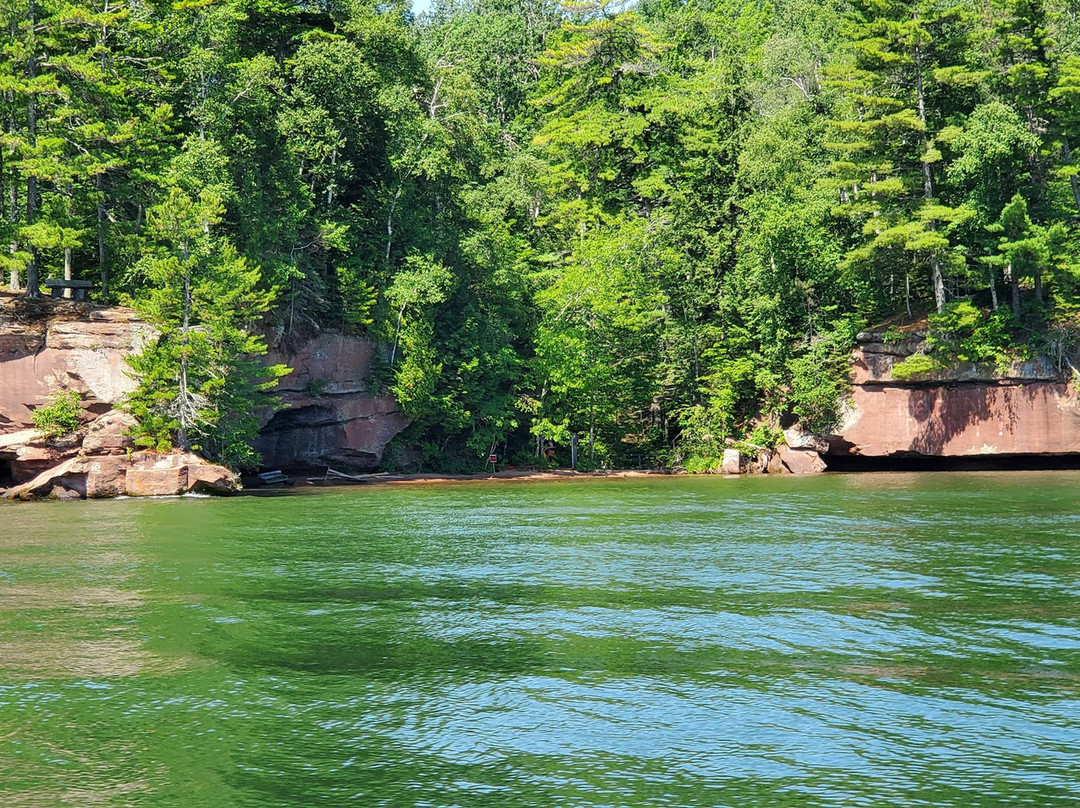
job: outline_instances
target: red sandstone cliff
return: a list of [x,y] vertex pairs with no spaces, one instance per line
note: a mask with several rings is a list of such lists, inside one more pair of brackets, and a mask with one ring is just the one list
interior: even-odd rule
[[964,362],[918,381],[896,381],[891,374],[894,366],[922,347],[918,336],[895,342],[886,341],[882,333],[862,333],[852,359],[852,390],[846,402],[841,423],[834,434],[827,437],[827,456],[850,455],[865,457],[949,457],[1080,454],[1080,404],[1071,371],[1060,370],[1044,359],[1018,362],[1003,370]]
[[108,411],[135,386],[124,358],[130,351],[139,349],[154,333],[152,328],[141,321],[128,309],[102,307],[44,299],[40,301],[22,301],[12,295],[1,295],[0,300],[0,434],[31,428],[30,413],[56,391],[70,389],[80,393],[88,417]]
[[330,466],[342,470],[372,470],[380,464],[386,444],[408,425],[408,420],[399,410],[394,396],[371,390],[372,365],[376,349],[370,341],[358,337],[327,332],[291,345],[274,332],[268,335],[268,364],[282,363],[294,370],[280,380],[277,391],[286,407],[268,418],[255,445],[267,467],[309,466]]
[[[131,447],[120,438],[127,423],[120,426],[113,408],[135,387],[124,358],[154,336],[154,331],[131,310],[49,299],[29,301],[0,292],[0,486],[26,483],[72,457],[115,454]],[[327,333],[289,347],[273,338],[268,363],[282,362],[295,369],[279,387],[285,410],[268,414],[257,447],[264,455],[264,463],[272,466],[327,465],[349,469],[370,469],[379,464],[386,444],[408,424],[391,396],[374,394],[368,389],[374,346],[362,338]],[[82,398],[87,433],[81,444],[54,446],[38,441],[32,430],[31,412],[58,390],[76,390]],[[186,470],[192,463],[178,461],[168,466],[180,470],[161,474],[196,479],[198,473]],[[146,477],[152,462],[136,458],[132,478]],[[79,464],[72,489],[85,494],[81,481],[88,471]],[[102,441],[118,444],[103,448]]]

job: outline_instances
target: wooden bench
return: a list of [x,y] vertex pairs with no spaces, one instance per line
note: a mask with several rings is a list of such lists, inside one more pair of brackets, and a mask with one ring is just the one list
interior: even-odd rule
[[281,485],[285,484],[288,480],[287,476],[279,470],[260,473],[259,472],[258,476],[263,485],[268,486],[266,487]]
[[63,297],[65,289],[70,289],[72,292],[71,296],[74,300],[81,301],[85,300],[87,292],[93,285],[91,281],[82,280],[47,279],[42,282],[44,286],[50,289],[51,296],[55,298]]

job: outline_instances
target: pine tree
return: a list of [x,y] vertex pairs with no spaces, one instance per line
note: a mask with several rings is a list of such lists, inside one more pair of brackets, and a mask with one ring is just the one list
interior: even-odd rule
[[949,228],[971,216],[968,210],[946,206],[939,198],[938,175],[943,155],[936,138],[951,114],[965,111],[966,89],[979,78],[962,64],[969,26],[961,5],[942,10],[920,0],[889,0],[879,3],[857,1],[849,15],[845,31],[850,39],[846,61],[830,69],[827,85],[841,93],[846,115],[833,121],[830,148],[838,155],[832,166],[838,198],[837,210],[860,226],[867,240],[848,255],[849,264],[871,263],[880,252],[888,262],[904,263],[904,255],[929,266],[934,306],[939,313],[945,305],[944,270],[963,261],[949,237]]
[[275,401],[268,393],[288,370],[282,366],[263,367],[256,358],[267,350],[255,328],[273,302],[273,293],[259,288],[260,274],[228,242],[213,236],[212,228],[219,223],[223,211],[220,200],[209,190],[194,198],[175,186],[165,201],[148,212],[149,227],[159,240],[159,248],[144,258],[136,268],[150,286],[133,304],[161,336],[129,360],[140,384],[129,400],[128,409],[140,420],[136,443],[161,450],[174,446],[197,450],[234,467],[252,467],[259,461],[249,445],[257,433],[259,408],[274,407]]
[[56,3],[51,0],[28,0],[26,15],[7,19],[11,36],[4,48],[0,77],[5,130],[0,178],[6,186],[8,251],[3,261],[15,287],[23,270],[27,272],[27,293],[36,296],[41,274],[62,263],[64,278],[74,277],[76,259],[95,235],[99,270],[104,288],[108,280],[105,266],[108,216],[104,191],[107,175],[125,166],[124,153],[138,152],[143,145],[146,112],[138,106],[141,95],[140,67],[145,61],[123,51],[134,40],[129,29],[131,11],[125,4],[99,0],[82,3]]

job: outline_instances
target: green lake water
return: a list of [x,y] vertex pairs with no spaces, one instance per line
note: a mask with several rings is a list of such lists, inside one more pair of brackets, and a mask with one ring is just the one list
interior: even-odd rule
[[1080,472],[827,475],[809,478],[665,478],[361,487],[225,499],[134,500],[0,505],[0,806],[552,806],[1074,806],[1080,804]]

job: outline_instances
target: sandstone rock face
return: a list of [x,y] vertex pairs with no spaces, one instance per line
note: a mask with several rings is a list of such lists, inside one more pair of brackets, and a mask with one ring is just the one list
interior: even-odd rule
[[77,500],[82,499],[82,495],[78,491],[64,487],[63,485],[55,485],[48,498],[58,500]]
[[91,423],[82,439],[82,453],[87,454],[102,455],[124,453],[135,446],[133,440],[128,434],[137,424],[136,418],[127,413],[116,410],[111,410]]
[[239,484],[235,475],[226,468],[216,465],[204,463],[190,463],[182,467],[183,474],[182,485],[185,491],[224,494],[237,492]]
[[86,471],[86,494],[88,498],[110,498],[127,494],[126,474],[130,467],[130,459],[124,456],[103,456],[87,458],[84,466]]
[[19,431],[0,434],[0,453],[17,451],[20,446],[31,443],[39,437],[39,432],[35,429],[25,429]]
[[35,442],[18,447],[13,458],[9,464],[9,471],[14,482],[19,483],[32,479],[45,470],[52,468],[68,458],[75,456],[79,450],[76,442],[64,447],[52,446],[35,440]]
[[147,340],[153,338],[154,330],[129,310],[70,303],[57,306],[53,315],[29,319],[10,307],[0,307],[0,432],[17,431],[31,427],[30,413],[57,390],[70,389],[79,392],[85,409],[94,414],[106,412],[135,386],[124,359],[129,352],[140,349]]
[[904,455],[947,456],[1080,453],[1080,412],[1075,389],[1066,383],[1036,382],[1028,384],[967,384],[951,386],[915,387],[880,385],[855,386],[836,440],[841,452],[866,456]]
[[399,410],[393,397],[368,389],[376,348],[370,341],[357,337],[326,332],[292,348],[271,334],[267,341],[271,348],[267,358],[268,364],[281,363],[293,368],[293,372],[279,381],[278,393],[288,408],[269,415],[254,448],[263,456],[263,465],[270,468],[303,465],[324,465],[343,470],[371,470],[379,464],[387,443],[410,423]]
[[183,492],[181,480],[181,469],[177,467],[160,469],[154,468],[150,469],[132,468],[127,470],[125,474],[125,488],[128,496],[168,496]]
[[896,381],[892,375],[893,367],[915,353],[928,350],[928,346],[921,334],[890,342],[881,333],[863,332],[858,335],[858,346],[852,357],[852,383],[856,386],[883,384],[898,384],[904,386],[925,386],[937,384],[957,384],[980,383],[995,385],[1006,383],[1027,383],[1039,381],[1061,381],[1062,373],[1043,357],[1011,363],[1007,368],[999,369],[991,365],[964,362],[924,375],[918,382]]
[[806,432],[796,427],[784,430],[785,444],[792,449],[812,450],[819,453],[828,451],[829,447],[828,441],[823,437]]
[[[78,467],[78,458],[72,458],[41,473],[29,481],[16,486],[6,491],[4,497],[10,499],[26,499],[45,498],[58,486],[73,490],[77,490],[76,486],[80,484],[80,475]],[[81,481],[85,493],[85,477]]]
[[775,451],[770,457],[765,471],[770,474],[790,474],[791,472],[784,464],[780,456],[779,451]]
[[134,424],[134,419],[125,413],[111,411],[91,422],[83,437],[78,434],[58,440],[46,440],[34,428],[0,435],[0,463],[4,463],[6,476],[12,483],[19,484],[30,481],[43,472],[52,469],[64,461],[77,456],[114,454],[124,452],[132,445],[132,440],[122,433]]
[[136,452],[129,455],[79,456],[67,460],[43,472],[30,481],[13,487],[3,495],[10,499],[73,498],[71,492],[81,498],[113,497],[123,494],[130,496],[174,496],[194,491],[212,491],[218,493],[232,493],[240,490],[240,483],[229,470],[209,463],[190,453],[178,452],[162,455],[150,452]]
[[888,344],[877,335],[863,334],[853,357],[853,386],[837,433],[828,437],[828,455],[958,457],[983,455],[1080,454],[1080,404],[1075,386],[1045,359],[1016,363],[1003,370],[965,363],[913,382],[895,382],[891,372],[895,364],[919,348],[918,342]]

